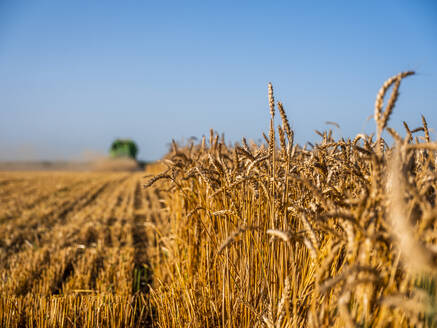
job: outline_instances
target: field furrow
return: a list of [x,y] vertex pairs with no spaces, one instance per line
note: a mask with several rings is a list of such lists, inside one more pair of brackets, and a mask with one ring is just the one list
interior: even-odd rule
[[8,220],[15,218],[20,217],[22,212],[26,211],[30,212],[40,204],[43,204],[48,198],[54,198],[58,195],[66,192],[79,185],[89,181],[89,177],[82,177],[78,178],[73,176],[69,180],[59,179],[60,181],[56,179],[39,179],[36,181],[27,181],[27,184],[23,186],[13,186],[11,191],[6,194],[2,193],[0,196],[0,200],[3,205],[0,210],[0,222],[5,222]]
[[71,189],[70,197],[68,197],[69,192],[64,192],[57,197],[53,196],[48,199],[46,205],[40,204],[37,209],[35,208],[30,211],[25,211],[22,215],[15,219],[15,218],[0,226],[0,240],[2,240],[2,247],[8,253],[14,253],[21,250],[25,244],[29,246],[41,247],[47,236],[55,231],[54,227],[65,224],[65,221],[77,211],[86,206],[106,187],[107,182],[98,181],[85,185]]

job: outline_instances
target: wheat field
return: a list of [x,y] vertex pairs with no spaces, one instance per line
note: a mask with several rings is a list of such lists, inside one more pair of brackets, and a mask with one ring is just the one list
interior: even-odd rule
[[[149,180],[148,185],[160,185],[164,191],[170,220],[153,227],[160,238],[154,260],[154,285],[149,294],[156,313],[158,327],[385,327],[436,327],[436,193],[436,144],[431,142],[426,119],[422,116],[423,126],[410,128],[406,122],[402,133],[387,126],[397,100],[401,81],[415,72],[404,72],[386,81],[377,95],[375,106],[376,135],[358,135],[352,139],[333,140],[332,131],[318,132],[321,141],[307,148],[294,144],[294,135],[282,103],[274,101],[273,87],[269,83],[270,129],[263,144],[248,142],[243,138],[241,144],[227,145],[221,137],[213,132],[199,144],[178,145],[174,142],[172,150],[162,162],[164,172]],[[385,131],[394,139],[393,144],[384,141]]]
[[401,82],[415,72],[405,72],[388,79],[377,94],[374,113],[376,128],[374,134],[335,140],[331,130],[319,132],[320,141],[305,148],[294,143],[294,134],[282,103],[274,101],[273,85],[269,84],[270,128],[261,144],[242,139],[241,143],[230,144],[213,131],[198,144],[180,144],[173,142],[170,152],[158,163],[148,166],[145,173],[108,172],[80,173],[0,173],[0,324],[4,327],[268,327],[437,327],[436,276],[437,272],[436,187],[437,144],[431,141],[426,119],[420,127],[409,127],[407,123],[397,131],[388,125],[398,97]]

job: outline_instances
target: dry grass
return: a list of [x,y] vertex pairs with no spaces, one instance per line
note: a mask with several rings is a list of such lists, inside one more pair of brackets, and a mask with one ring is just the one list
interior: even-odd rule
[[[277,104],[282,123],[278,129],[279,148],[275,139],[275,103],[271,83],[268,88],[271,119],[269,136],[264,135],[267,144],[248,143],[244,138],[241,145],[229,146],[212,132],[208,144],[205,137],[199,145],[173,146],[171,153],[162,161],[163,173],[146,184],[160,185],[166,191],[165,204],[170,218],[148,226],[148,231],[155,244],[151,259],[154,272],[154,285],[150,292],[152,303],[156,311],[156,326],[163,327],[382,327],[436,326],[435,295],[436,255],[436,144],[430,142],[428,128],[424,118],[422,127],[410,130],[406,124],[406,136],[402,137],[387,125],[396,102],[401,81],[414,72],[399,73],[385,83],[378,94],[375,106],[376,140],[367,135],[359,135],[352,140],[333,140],[331,131],[320,132],[322,140],[309,150],[293,144],[293,134],[282,104]],[[387,128],[395,140],[394,146],[386,147],[381,133]],[[383,112],[384,98],[392,86],[392,93]]]

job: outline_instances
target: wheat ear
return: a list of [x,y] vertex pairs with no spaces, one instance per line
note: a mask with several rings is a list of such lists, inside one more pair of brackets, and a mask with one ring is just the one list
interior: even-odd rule
[[[380,89],[377,95],[375,103],[375,107],[374,118],[376,122],[377,126],[377,140],[379,140],[383,130],[386,126],[392,112],[397,99],[399,94],[398,90],[402,79],[408,76],[415,74],[415,71],[405,71],[407,72],[402,72],[392,77],[385,81],[383,85]],[[384,98],[387,91],[393,84],[395,84],[394,88],[390,98],[387,104],[386,109],[384,113],[382,111]]]

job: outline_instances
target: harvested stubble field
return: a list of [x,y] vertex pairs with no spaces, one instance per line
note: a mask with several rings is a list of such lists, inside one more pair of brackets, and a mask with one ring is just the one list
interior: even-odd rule
[[[249,143],[243,138],[241,144],[227,145],[223,139],[213,132],[199,144],[178,145],[174,142],[171,151],[160,163],[147,167],[148,182],[139,173],[39,174],[9,173],[0,175],[0,194],[2,205],[0,216],[1,284],[0,323],[4,326],[87,326],[234,327],[437,327],[436,277],[437,273],[437,193],[437,144],[431,141],[426,120],[422,117],[423,126],[410,128],[405,122],[402,134],[387,126],[398,97],[401,81],[414,72],[399,73],[385,82],[377,96],[375,107],[376,135],[357,135],[354,139],[333,140],[332,131],[318,132],[322,140],[308,149],[294,144],[294,135],[282,104],[274,101],[273,88],[269,84],[270,130],[264,144]],[[386,130],[394,140],[390,146],[383,140]],[[275,119],[278,115],[281,123],[275,130]]]
[[0,172],[0,327],[132,327],[150,323],[148,302],[145,297],[151,276],[147,256],[147,242],[144,223],[161,214],[161,207],[156,191],[142,188],[144,173],[120,172]]

